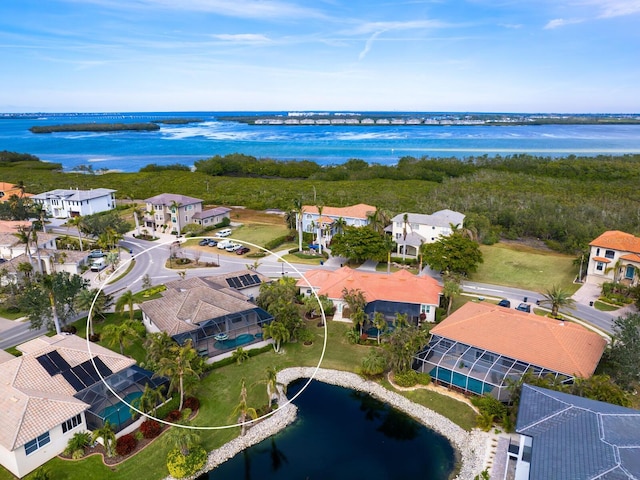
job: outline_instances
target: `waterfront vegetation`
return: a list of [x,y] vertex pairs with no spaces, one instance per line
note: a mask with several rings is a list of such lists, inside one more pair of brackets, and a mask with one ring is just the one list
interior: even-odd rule
[[[83,189],[103,187],[117,189],[118,198],[143,199],[166,191],[168,184],[175,191],[201,198],[209,205],[240,205],[255,209],[279,208],[289,212],[298,198],[306,204],[319,203],[338,206],[367,203],[392,213],[413,212],[429,213],[446,207],[467,214],[466,225],[473,229],[482,243],[493,243],[500,238],[514,239],[527,237],[539,239],[555,250],[576,254],[583,252],[590,241],[604,231],[615,229],[630,232],[640,231],[640,218],[636,206],[640,200],[637,184],[640,177],[640,155],[552,158],[521,155],[502,157],[472,157],[464,160],[405,157],[393,166],[367,164],[361,160],[350,160],[341,165],[322,167],[312,162],[282,162],[237,154],[201,161],[201,170],[194,172],[179,170],[92,175],[60,172],[46,163],[24,159],[20,161],[0,161],[4,180],[16,183],[22,180],[30,192],[43,192],[63,185]],[[216,170],[222,164],[224,171]]]
[[43,126],[34,126],[29,129],[33,134],[64,132],[102,132],[125,131],[153,131],[161,129],[156,123],[131,123],[127,124],[123,123],[77,123],[75,124],[67,124]]

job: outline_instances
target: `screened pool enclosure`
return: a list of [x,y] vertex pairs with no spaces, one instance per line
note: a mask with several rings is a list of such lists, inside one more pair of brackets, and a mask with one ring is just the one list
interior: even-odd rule
[[[77,393],[75,397],[91,406],[85,413],[87,428],[92,431],[101,428],[108,420],[116,433],[127,427],[135,421],[132,415],[130,407],[113,394],[101,380],[91,386]],[[153,373],[137,366],[133,365],[128,368],[105,378],[105,382],[123,399],[130,404],[142,395],[146,385],[154,389],[164,385],[163,393],[167,393],[169,381],[163,377],[153,377]]]
[[526,372],[530,372],[537,377],[551,375],[563,383],[573,383],[573,377],[532,364],[432,334],[429,344],[415,356],[413,366],[416,371],[430,374],[433,380],[459,390],[480,395],[487,393],[501,401],[508,401],[510,394],[508,388],[510,383],[517,380]]

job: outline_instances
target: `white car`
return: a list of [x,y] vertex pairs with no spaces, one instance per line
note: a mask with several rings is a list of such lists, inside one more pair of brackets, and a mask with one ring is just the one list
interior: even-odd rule
[[232,244],[233,243],[229,240],[223,240],[219,242],[218,241],[217,248],[220,249],[226,249],[228,246]]
[[242,245],[240,244],[235,243],[231,243],[224,249],[227,251],[232,252],[242,247]]
[[232,231],[231,229],[224,229],[216,233],[217,238],[218,237],[227,237],[231,235]]

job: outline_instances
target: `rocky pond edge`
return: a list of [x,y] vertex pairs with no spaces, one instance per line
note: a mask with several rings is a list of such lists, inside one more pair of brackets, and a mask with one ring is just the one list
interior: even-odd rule
[[[293,367],[278,372],[277,382],[285,385],[302,378],[312,378],[318,381],[366,393],[410,416],[422,424],[446,437],[457,451],[460,463],[456,480],[471,480],[483,470],[488,447],[488,434],[477,429],[468,432],[442,415],[423,406],[412,402],[404,396],[389,390],[372,381],[366,380],[355,373],[309,367]],[[250,428],[244,436],[239,436],[217,449],[210,452],[205,466],[194,475],[186,478],[192,480],[214,469],[219,465],[230,459],[245,449],[258,443],[281,431],[296,420],[298,408],[283,397],[280,401],[280,406],[274,414],[261,420]],[[175,480],[170,475],[164,480]]]

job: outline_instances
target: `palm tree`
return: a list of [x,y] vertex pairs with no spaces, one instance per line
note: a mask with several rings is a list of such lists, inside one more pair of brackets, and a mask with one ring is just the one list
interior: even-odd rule
[[237,365],[239,365],[243,363],[250,358],[249,356],[249,352],[245,350],[241,347],[238,347],[232,354],[231,358],[235,360]]
[[304,211],[302,200],[298,198],[294,200],[294,210],[296,217],[296,229],[298,233],[298,251],[300,252],[302,251],[303,229],[303,209]]
[[79,292],[75,299],[76,307],[80,312],[91,310],[92,314],[89,320],[90,330],[90,335],[95,335],[93,322],[92,320],[97,317],[101,317],[104,321],[106,310],[110,307],[113,300],[111,295],[105,294],[103,290],[97,288],[93,289],[88,289],[84,288]]
[[83,219],[82,217],[78,215],[67,220],[67,224],[68,228],[71,226],[75,226],[77,230],[80,249],[82,252],[83,250],[83,246],[81,230],[81,226],[83,223]]
[[33,262],[32,258],[29,244],[31,239],[31,226],[29,229],[25,229],[23,226],[19,226],[17,233],[12,234],[18,238],[19,242],[25,244],[25,253],[31,265]]
[[170,379],[169,392],[178,390],[180,394],[179,410],[182,410],[186,391],[188,383],[192,380],[198,379],[202,370],[202,366],[203,362],[197,351],[193,348],[191,339],[188,339],[183,346],[175,345],[171,347],[169,356],[165,356],[159,360],[157,375],[166,377]]
[[551,289],[548,289],[544,295],[544,299],[539,303],[551,306],[551,315],[554,317],[558,317],[559,308],[565,307],[570,308],[575,307],[575,300],[570,296],[572,295],[555,284]]
[[200,433],[191,428],[188,428],[188,422],[183,420],[176,426],[170,429],[164,440],[171,450],[176,449],[185,457],[189,455],[191,449],[200,444]]
[[444,282],[442,294],[447,300],[447,316],[449,315],[453,302],[454,298],[463,292],[459,283],[460,282],[455,279],[448,277]]
[[[150,414],[155,417],[156,415],[157,406],[166,399],[162,391],[164,389],[164,385],[160,385],[159,387],[154,389],[148,384],[146,384],[142,395],[131,404],[146,414]],[[137,413],[134,409],[131,413],[135,416]]]
[[245,384],[245,379],[243,378],[241,383],[240,402],[235,408],[233,412],[234,415],[238,415],[238,421],[241,425],[241,436],[244,436],[246,432],[246,424],[247,416],[255,420],[258,416],[256,409],[251,407],[248,407],[247,402],[247,392]]
[[156,367],[162,358],[166,357],[176,345],[175,341],[165,332],[151,333],[147,335],[144,344],[146,355],[146,360],[147,366],[152,370],[156,370]]
[[31,234],[31,240],[32,240],[35,247],[36,254],[38,266],[38,271],[42,276],[43,272],[42,265],[42,261],[40,253],[37,231],[32,227],[30,230]]
[[376,311],[374,314],[373,321],[374,326],[377,330],[377,342],[380,346],[380,338],[381,334],[385,331],[388,326],[384,315],[380,312]]
[[140,220],[142,217],[144,213],[144,209],[136,204],[133,209],[133,215],[136,228],[137,236],[140,237]]
[[51,313],[54,325],[56,330],[56,334],[61,334],[61,327],[55,300],[55,277],[52,275],[44,275],[41,279],[40,283],[49,298]]
[[92,442],[95,442],[98,438],[102,438],[105,451],[107,457],[112,457],[114,454],[114,449],[116,442],[116,436],[114,432],[113,428],[110,422],[106,420],[103,426],[93,431],[92,436]]
[[140,337],[133,321],[129,320],[119,324],[111,324],[106,326],[102,331],[102,335],[107,343],[111,346],[119,345],[121,355],[124,355],[124,347],[132,344],[133,340]]
[[277,368],[273,366],[269,366],[266,370],[266,378],[265,376],[267,395],[268,395],[269,407],[271,407],[274,399],[274,395],[277,396],[279,383],[277,381]]
[[365,309],[367,302],[364,293],[358,289],[348,289],[345,287],[342,292],[343,298],[349,309],[349,317],[356,327],[359,327],[361,336],[363,327],[366,319]]
[[318,212],[318,216],[317,229],[318,227],[317,236],[318,251],[321,255],[322,253],[322,241],[323,237],[322,228],[323,228],[322,217],[324,207],[322,204],[318,204],[320,205],[317,205]]
[[389,224],[390,220],[389,214],[384,210],[377,207],[375,211],[371,212],[367,215],[368,227],[379,233],[383,233],[385,227]]
[[[178,237],[179,236],[181,231],[180,224],[179,210],[182,204],[180,203],[175,200],[171,203],[170,207],[172,211],[172,212],[175,216],[177,232]],[[172,224],[174,219],[172,217]]]
[[334,221],[334,227],[336,234],[341,234],[344,232],[344,228],[348,225],[346,221],[343,217],[340,217]]
[[403,254],[402,256],[403,262],[406,258],[406,240],[408,232],[407,231],[407,226],[409,226],[410,228],[408,213],[404,213],[403,218]]
[[120,296],[117,301],[115,305],[115,309],[116,313],[124,313],[124,307],[127,306],[129,313],[130,321],[134,321],[134,305],[136,301],[135,295],[133,294],[131,290],[128,290]]
[[264,336],[265,339],[272,338],[274,341],[274,351],[280,354],[282,343],[286,342],[290,339],[291,335],[289,331],[285,325],[279,321],[275,320],[270,323],[263,326]]

